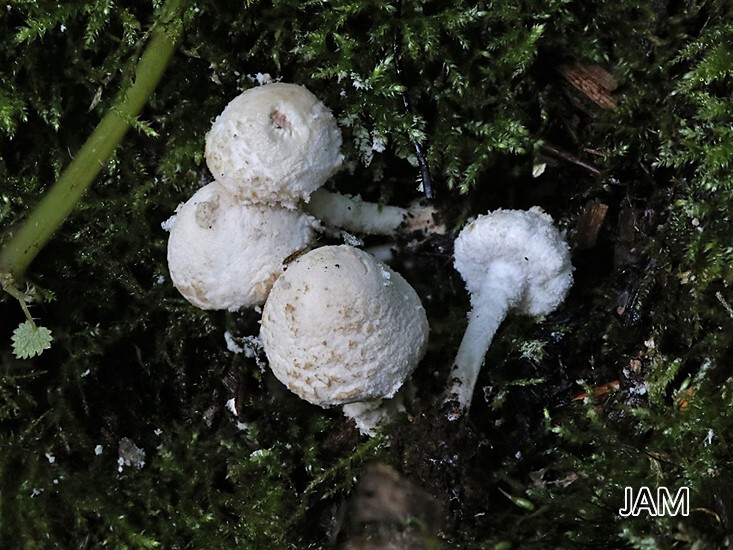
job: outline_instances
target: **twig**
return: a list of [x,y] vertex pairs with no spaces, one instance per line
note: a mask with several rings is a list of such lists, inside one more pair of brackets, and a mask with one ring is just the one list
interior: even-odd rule
[[581,160],[577,157],[552,145],[543,142],[539,147],[544,151],[562,159],[577,165],[589,171],[595,175],[600,175],[600,170],[594,166]]

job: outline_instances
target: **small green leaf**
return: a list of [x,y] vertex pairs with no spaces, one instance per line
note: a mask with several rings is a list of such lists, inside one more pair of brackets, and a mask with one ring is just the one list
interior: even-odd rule
[[524,509],[530,511],[534,511],[535,507],[534,503],[527,499],[511,495],[503,490],[499,487],[499,491],[505,496],[513,503],[517,506]]
[[33,325],[30,321],[25,321],[18,326],[13,333],[12,338],[13,353],[17,358],[22,359],[33,357],[42,353],[45,349],[49,349],[53,338],[50,330],[43,326],[37,327]]

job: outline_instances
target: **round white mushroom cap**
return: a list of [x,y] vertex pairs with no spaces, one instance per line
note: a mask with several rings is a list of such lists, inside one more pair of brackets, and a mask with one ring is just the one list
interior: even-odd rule
[[322,247],[311,251],[294,261],[276,282],[263,309],[260,333],[269,363],[276,377],[301,398],[320,406],[339,405],[371,399],[392,397],[416,367],[426,350],[429,329],[425,311],[414,289],[398,274],[365,252],[348,245]]
[[283,271],[283,262],[288,256],[310,244],[314,238],[317,221],[312,217],[297,211],[276,206],[243,204],[216,181],[198,190],[186,203],[179,206],[174,217],[165,224],[171,229],[168,244],[168,264],[172,282],[185,298],[197,307],[204,309],[226,309],[231,311],[264,303],[273,284]]
[[230,102],[217,118],[206,137],[205,152],[207,164],[215,179],[244,201],[256,203],[278,203],[291,207],[300,199],[307,201],[309,196],[337,171],[344,159],[340,151],[341,135],[335,119],[327,107],[303,86],[283,83],[272,83],[247,90]]
[[468,291],[472,294],[478,294],[484,284],[489,265],[493,266],[495,271],[505,265],[505,272],[521,278],[522,293],[518,304],[511,304],[522,312],[531,315],[545,315],[554,310],[563,300],[572,283],[572,268],[568,246],[559,231],[552,223],[552,218],[538,207],[534,207],[527,211],[499,209],[481,216],[466,226],[456,239],[454,252],[455,266],[464,280]]

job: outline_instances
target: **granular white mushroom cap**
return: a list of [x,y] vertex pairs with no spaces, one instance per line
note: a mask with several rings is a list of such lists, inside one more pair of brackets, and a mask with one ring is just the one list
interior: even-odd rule
[[524,313],[532,315],[544,315],[554,310],[563,300],[572,283],[572,268],[568,246],[558,229],[552,224],[552,218],[538,207],[534,207],[527,211],[499,209],[482,216],[469,224],[462,230],[455,242],[455,266],[464,280],[468,291],[472,294],[478,294],[485,283],[487,268],[492,263],[494,270],[499,269],[503,263],[520,278],[523,289],[519,303],[512,306]]
[[230,102],[217,118],[206,137],[205,152],[207,164],[215,179],[245,201],[256,203],[278,203],[291,207],[300,199],[307,201],[310,194],[335,173],[342,164],[343,156],[340,152],[341,135],[335,119],[327,107],[303,86],[283,83],[272,83],[247,90]]
[[321,406],[339,405],[371,399],[392,397],[418,364],[426,349],[429,329],[425,311],[414,289],[399,275],[367,253],[348,245],[320,247],[296,259],[276,282],[263,309],[261,336],[270,366],[276,377],[301,398]]
[[168,246],[168,263],[172,282],[185,298],[199,308],[236,310],[241,308],[263,304],[274,282],[283,271],[283,261],[291,254],[309,245],[314,238],[317,221],[306,214],[277,206],[243,204],[216,181],[203,187],[178,209],[174,217],[165,224],[171,228]]
[[468,410],[486,353],[499,326],[510,311],[534,315],[547,315],[562,302],[572,283],[572,268],[568,247],[549,215],[536,207],[528,211],[498,210],[481,216],[463,229],[455,242],[454,254],[455,266],[463,278],[470,293],[471,303],[467,327],[457,352],[446,389],[444,403],[448,407],[447,414],[448,420],[457,420]]

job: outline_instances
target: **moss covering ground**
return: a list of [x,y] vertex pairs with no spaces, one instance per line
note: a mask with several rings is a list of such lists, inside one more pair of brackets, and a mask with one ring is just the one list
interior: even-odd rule
[[[6,295],[0,307],[0,544],[4,548],[80,547],[249,548],[324,547],[342,540],[338,519],[359,474],[370,461],[387,461],[443,502],[445,515],[439,537],[446,548],[727,547],[733,523],[731,338],[733,334],[733,234],[728,216],[733,197],[733,23],[726,0],[450,2],[305,1],[247,2],[183,2],[179,12],[183,35],[162,81],[108,165],[26,274],[33,316],[54,333],[53,347],[36,358],[20,360],[11,353],[10,334],[25,317],[17,302]],[[488,355],[470,417],[457,429],[431,414],[465,325],[468,298],[451,264],[451,238],[401,242],[396,268],[418,289],[431,319],[431,347],[415,378],[418,395],[410,416],[393,427],[390,439],[362,440],[338,413],[309,406],[284,390],[256,360],[227,351],[223,332],[252,336],[259,330],[255,313],[201,312],[184,301],[170,284],[165,263],[166,235],[159,225],[208,178],[202,144],[211,121],[237,92],[254,85],[257,72],[306,85],[334,111],[342,128],[348,169],[334,179],[333,187],[401,205],[418,196],[414,141],[426,148],[439,209],[452,229],[487,209],[543,206],[573,237],[590,200],[609,207],[594,245],[574,248],[575,286],[562,308],[542,322],[512,318],[501,329]],[[116,1],[64,2],[10,0],[0,7],[0,242],[4,246],[126,87],[161,7],[156,3]],[[691,487],[690,517],[620,517],[624,486]],[[617,83],[614,108],[601,108],[569,84],[561,68],[595,65],[610,71]],[[232,398],[240,415],[235,420],[224,404]]]

